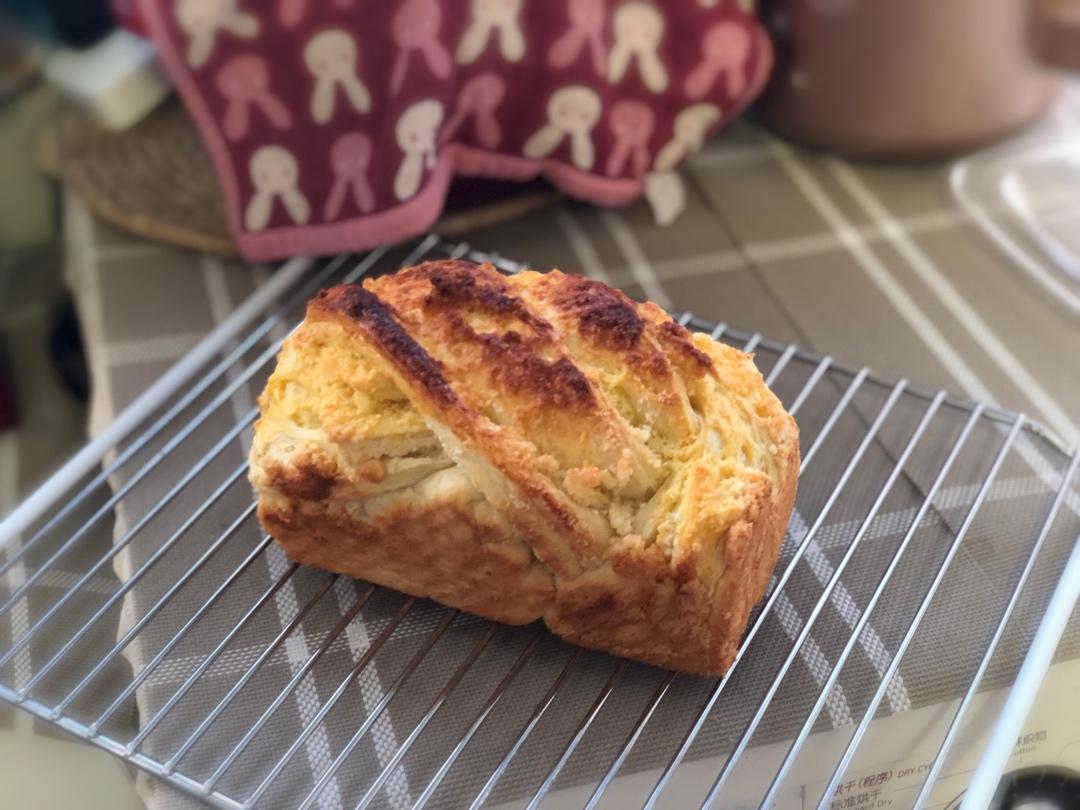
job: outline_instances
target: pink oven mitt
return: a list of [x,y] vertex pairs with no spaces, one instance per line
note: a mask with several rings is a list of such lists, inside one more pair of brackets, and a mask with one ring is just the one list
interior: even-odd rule
[[524,180],[541,174],[570,195],[602,205],[625,205],[641,196],[651,180],[669,173],[758,94],[771,64],[772,46],[744,0],[187,0],[136,0],[141,25],[151,34],[212,155],[225,196],[230,225],[242,254],[253,260],[360,250],[424,232],[438,218],[453,174]]

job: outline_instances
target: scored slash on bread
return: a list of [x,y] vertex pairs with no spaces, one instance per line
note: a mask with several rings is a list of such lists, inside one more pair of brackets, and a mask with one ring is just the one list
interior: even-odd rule
[[503,276],[492,267],[457,260],[428,262],[388,276],[323,291],[310,302],[304,322],[287,340],[261,399],[250,464],[260,519],[291,559],[433,599],[497,621],[519,624],[539,619],[568,641],[678,670],[719,675],[730,666],[752,607],[760,599],[778,555],[795,496],[799,459],[797,427],[764,383],[750,356],[682,328],[654,303],[639,304],[603,284],[556,271]]

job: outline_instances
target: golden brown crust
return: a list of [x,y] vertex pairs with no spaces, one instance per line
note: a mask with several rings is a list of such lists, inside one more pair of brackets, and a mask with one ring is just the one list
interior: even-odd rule
[[415,377],[426,390],[427,395],[448,405],[455,404],[457,399],[444,378],[440,367],[402,328],[388,307],[373,294],[359,285],[352,284],[339,286],[321,291],[309,306],[309,317],[319,317],[320,313],[340,314],[360,325],[403,372]]
[[[369,579],[413,595],[431,598],[493,620],[511,624],[525,624],[540,618],[554,591],[551,574],[533,558],[527,544],[521,542],[519,533],[495,512],[461,508],[462,500],[452,485],[439,496],[423,498],[417,496],[394,499],[365,513],[362,518],[349,513],[347,483],[339,496],[309,501],[306,489],[274,488],[281,498],[260,498],[257,514],[263,526],[277,540],[291,560],[359,578]],[[512,598],[492,600],[491,592],[513,593]],[[272,463],[269,474],[275,478],[275,467]]]
[[542,618],[553,631],[576,643],[691,672],[720,674],[731,664],[752,605],[760,598],[776,560],[795,495],[798,467],[798,432],[747,356],[687,331],[654,305],[637,303],[601,284],[555,271],[504,277],[490,267],[451,261],[427,263],[364,284],[327,289],[310,303],[304,325],[287,341],[263,397],[252,453],[252,480],[259,495],[259,517],[291,558],[421,595],[500,621],[519,623]]

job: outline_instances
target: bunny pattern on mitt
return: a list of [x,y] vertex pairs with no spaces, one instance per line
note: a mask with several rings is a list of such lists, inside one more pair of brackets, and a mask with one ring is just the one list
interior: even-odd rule
[[672,171],[759,92],[772,60],[771,45],[746,0],[325,0],[138,0],[141,17],[211,152],[223,188],[230,224],[242,253],[252,259],[357,250],[424,232],[440,214],[450,180],[456,173],[523,180],[542,174],[568,194],[604,205],[625,205],[643,195],[647,176]]

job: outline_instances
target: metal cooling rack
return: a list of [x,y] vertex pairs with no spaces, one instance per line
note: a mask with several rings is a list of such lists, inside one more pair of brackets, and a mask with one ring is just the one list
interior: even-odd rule
[[[1067,621],[1080,585],[1078,459],[1024,417],[915,387],[686,313],[680,322],[750,352],[801,427],[803,460],[797,507],[768,596],[754,613],[733,670],[721,681],[678,675],[568,646],[538,627],[501,627],[428,602],[288,563],[255,523],[244,463],[257,393],[271,370],[275,351],[315,290],[431,257],[489,258],[508,273],[520,265],[429,238],[417,244],[322,262],[293,260],[0,525],[0,697],[220,807],[679,806],[829,806],[844,777],[874,758],[867,744],[878,718],[952,700],[936,758],[913,802],[926,803],[969,723],[978,691],[1014,684],[970,786],[971,807],[990,797],[1051,656],[1080,657],[1080,634]],[[846,735],[826,757],[808,741],[823,733]],[[762,765],[761,746],[777,752]]]

